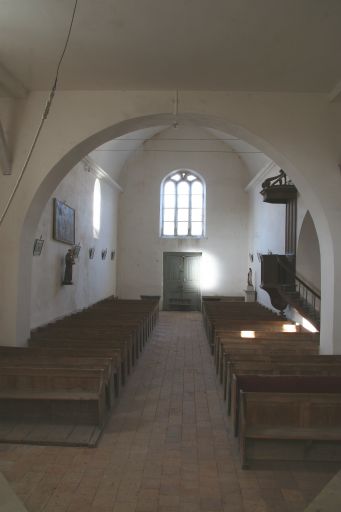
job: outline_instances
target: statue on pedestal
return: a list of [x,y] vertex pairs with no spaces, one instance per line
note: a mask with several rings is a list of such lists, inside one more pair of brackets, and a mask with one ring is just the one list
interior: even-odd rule
[[252,280],[252,270],[253,269],[249,268],[247,278],[247,286],[245,292],[245,301],[248,302],[255,302],[256,300],[256,292],[253,285]]
[[247,279],[247,285],[248,287],[252,287],[253,289],[252,276],[252,270],[253,269],[249,268]]
[[73,249],[69,249],[65,257],[65,269],[64,276],[63,285],[71,285],[73,284],[72,279],[72,267],[75,263],[75,257],[74,259]]

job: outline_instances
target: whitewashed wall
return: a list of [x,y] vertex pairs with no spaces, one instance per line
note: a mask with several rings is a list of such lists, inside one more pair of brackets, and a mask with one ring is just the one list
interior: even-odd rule
[[320,245],[316,229],[315,224],[309,211],[306,206],[301,194],[298,194],[297,209],[297,242],[296,267],[298,275],[310,285],[316,291],[320,293],[321,289],[321,262]]
[[[229,153],[229,147],[223,143],[211,142],[207,152],[193,151],[194,152],[181,151],[190,146],[188,142],[171,143],[171,150],[162,152],[150,151],[156,148],[170,148],[169,142],[160,145],[161,139],[178,138],[193,139],[208,138],[207,131],[196,128],[178,128],[163,132],[144,145],[145,152],[138,152],[127,163],[121,177],[122,192],[119,212],[118,270],[118,295],[127,298],[135,298],[143,294],[153,294],[162,295],[163,252],[172,251],[202,251],[202,293],[208,295],[241,295],[246,284],[247,270],[247,243],[248,199],[244,189],[249,176],[237,154]],[[160,186],[163,179],[168,173],[181,168],[190,169],[199,173],[206,182],[207,211],[206,238],[198,240],[162,239],[159,235],[160,203]]]
[[296,266],[298,275],[303,278],[305,282],[315,290],[320,293],[321,287],[321,265],[319,244],[315,227],[310,213],[307,211],[305,216],[299,233],[297,247],[297,253]]
[[[95,176],[89,172],[85,171],[81,162],[65,177],[47,202],[36,231],[36,238],[42,236],[45,242],[41,256],[33,256],[31,299],[31,329],[88,306],[116,292],[116,258],[111,262],[110,255],[111,251],[116,250],[118,191],[101,179],[101,228],[98,240],[93,237],[93,196]],[[54,240],[52,236],[53,216],[53,197],[65,202],[76,210],[76,243],[80,243],[82,248],[78,259],[73,267],[73,279],[74,285],[66,286],[61,285],[64,274],[64,261],[65,255],[70,246]],[[95,247],[95,255],[93,260],[89,259],[89,247]],[[101,249],[107,249],[107,256],[105,260],[101,259]]]

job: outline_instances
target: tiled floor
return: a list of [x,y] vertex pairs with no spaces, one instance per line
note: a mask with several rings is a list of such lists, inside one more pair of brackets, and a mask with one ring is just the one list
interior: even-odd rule
[[233,440],[229,436],[221,397],[199,313],[161,313],[158,326],[124,391],[120,402],[113,414],[97,448],[93,449],[0,445],[0,468],[31,512],[205,512],[300,512],[337,471],[337,467],[328,465],[257,466],[247,471],[240,470],[237,451]]

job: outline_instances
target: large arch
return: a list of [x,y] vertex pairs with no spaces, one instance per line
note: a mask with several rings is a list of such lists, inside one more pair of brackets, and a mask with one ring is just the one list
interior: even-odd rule
[[[31,265],[27,263],[27,257],[34,231],[44,205],[56,186],[76,163],[87,154],[100,145],[112,139],[142,128],[172,124],[175,117],[171,114],[153,114],[129,118],[109,125],[103,122],[106,126],[102,129],[92,131],[87,137],[82,137],[81,132],[71,148],[65,144],[64,153],[45,174],[43,178],[37,181],[35,190],[19,224],[20,232],[17,242],[18,252],[17,264],[18,272],[17,282],[11,288],[10,300],[14,300],[18,307],[7,318],[7,322],[12,327],[3,331],[10,334],[9,338],[1,342],[21,343],[27,338],[29,326],[29,311],[28,306],[30,294],[30,275]],[[227,120],[227,115],[219,117],[210,113],[202,114],[196,112],[177,114],[177,122],[195,124],[201,126],[216,129],[238,137],[258,148],[266,154],[280,166],[284,168],[291,177],[304,197],[305,201],[311,212],[316,225],[324,263],[329,272],[322,275],[322,294],[325,306],[322,310],[322,339],[323,351],[327,353],[341,351],[341,347],[337,348],[333,345],[334,307],[335,292],[334,283],[334,263],[333,242],[326,215],[318,195],[307,179],[307,175],[286,156],[279,143],[278,147],[263,137],[255,135],[253,131],[245,127],[248,123],[242,124]]]

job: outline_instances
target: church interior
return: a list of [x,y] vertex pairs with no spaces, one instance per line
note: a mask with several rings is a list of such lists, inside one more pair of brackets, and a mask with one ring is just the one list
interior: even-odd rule
[[341,106],[340,35],[341,4],[334,0],[275,1],[271,0],[176,0],[166,3],[132,0],[15,0],[0,2],[0,428],[0,512],[15,512],[333,512],[341,508],[341,234]]

